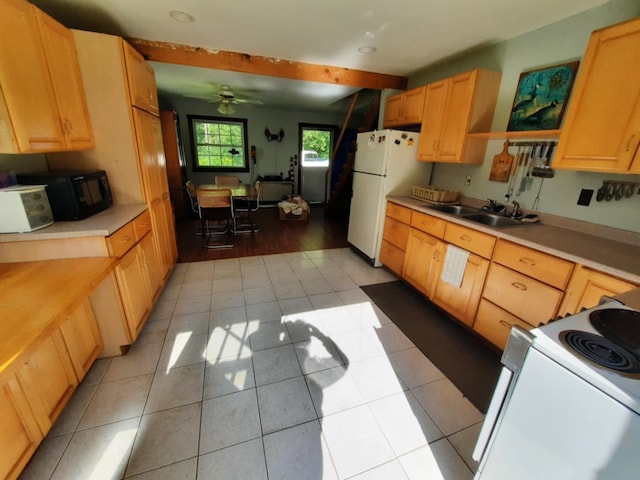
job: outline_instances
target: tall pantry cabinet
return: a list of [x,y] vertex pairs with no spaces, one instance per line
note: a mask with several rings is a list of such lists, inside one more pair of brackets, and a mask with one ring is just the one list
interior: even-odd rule
[[153,298],[177,260],[174,218],[168,188],[154,71],[144,60],[142,56],[120,37],[86,31],[72,30],[75,40],[92,123],[94,128],[96,146],[94,150],[78,152],[68,152],[48,155],[51,168],[92,168],[105,170],[109,178],[115,204],[132,204],[145,203],[150,212],[154,245],[162,279],[151,294]]

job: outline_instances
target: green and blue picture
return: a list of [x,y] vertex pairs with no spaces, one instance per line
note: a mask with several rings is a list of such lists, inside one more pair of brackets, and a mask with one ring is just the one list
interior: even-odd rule
[[578,67],[579,61],[560,65],[524,72],[520,76],[508,125],[507,131],[553,130],[559,128],[570,93]]

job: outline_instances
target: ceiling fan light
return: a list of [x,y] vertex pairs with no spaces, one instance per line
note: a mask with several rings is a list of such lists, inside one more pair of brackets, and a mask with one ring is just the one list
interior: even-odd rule
[[235,113],[235,109],[228,103],[225,102],[220,104],[217,109],[218,112],[224,115],[229,115]]

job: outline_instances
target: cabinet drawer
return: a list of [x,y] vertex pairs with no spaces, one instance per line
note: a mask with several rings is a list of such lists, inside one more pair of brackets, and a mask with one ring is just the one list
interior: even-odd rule
[[148,210],[143,213],[134,219],[133,223],[136,241],[140,241],[151,229],[151,218]]
[[401,206],[388,201],[386,211],[386,216],[393,218],[400,221],[406,224],[409,224],[411,220],[412,210],[406,207]]
[[386,217],[383,232],[383,239],[402,250],[403,251],[405,250],[410,229],[409,225],[400,222],[390,217]]
[[130,222],[118,230],[107,238],[107,242],[110,256],[117,257],[123,256],[130,248],[134,246],[136,242],[135,233],[134,222]]
[[543,283],[504,267],[498,264],[492,263],[489,272],[483,293],[483,297],[533,326],[537,326],[541,323],[546,323],[555,316],[562,297],[562,292]]
[[403,267],[405,254],[404,250],[402,250],[383,239],[381,247],[380,258],[381,263],[397,274],[401,276]]
[[517,325],[527,330],[532,329],[531,325],[524,322],[488,301],[483,299],[480,303],[477,313],[473,328],[478,333],[498,347],[504,350],[512,326]]
[[503,265],[560,289],[565,290],[573,270],[574,264],[565,260],[525,247],[502,240],[498,240],[493,257],[493,261]]
[[452,223],[448,223],[445,232],[444,238],[447,242],[488,259],[491,258],[496,240],[493,236]]
[[442,239],[445,233],[446,221],[430,215],[415,211],[413,211],[411,217],[411,226],[412,226],[422,231],[438,238]]

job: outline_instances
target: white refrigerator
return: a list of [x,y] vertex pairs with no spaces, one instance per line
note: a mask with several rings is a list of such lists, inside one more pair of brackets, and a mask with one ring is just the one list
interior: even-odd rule
[[358,133],[353,178],[353,195],[351,201],[347,241],[365,256],[373,266],[382,266],[379,259],[383,230],[387,195],[410,195],[411,185],[425,185],[429,183],[432,167],[431,163],[417,161],[418,133],[395,130],[379,130],[381,131]]

